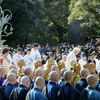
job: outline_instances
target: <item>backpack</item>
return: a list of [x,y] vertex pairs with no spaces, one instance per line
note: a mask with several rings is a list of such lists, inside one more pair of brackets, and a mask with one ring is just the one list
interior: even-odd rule
[[84,89],[83,90],[80,95],[79,100],[89,100],[88,97],[88,92],[86,88]]
[[58,92],[57,96],[57,100],[66,100],[64,94],[64,87],[61,87],[59,91]]
[[16,87],[15,89],[13,89],[9,97],[9,100],[18,100],[18,96],[17,89]]
[[3,87],[0,87],[0,100],[7,100],[7,98],[5,92],[5,86],[1,86]]

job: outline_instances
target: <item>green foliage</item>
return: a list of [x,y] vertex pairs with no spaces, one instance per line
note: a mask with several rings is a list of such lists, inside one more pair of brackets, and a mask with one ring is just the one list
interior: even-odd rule
[[67,30],[68,24],[67,25],[68,21],[67,18],[69,14],[68,10],[69,0],[44,0],[44,4],[45,14],[44,22],[46,23],[48,27],[47,28],[47,32],[51,34],[52,34],[53,37],[52,38],[57,40],[57,42],[62,42],[66,41],[67,37],[66,38],[67,34]]
[[5,39],[7,39],[7,44],[13,45],[20,44],[24,44],[36,42],[43,44],[47,42],[52,43],[61,42],[66,41],[68,22],[67,18],[69,15],[68,7],[69,3],[70,0],[4,0],[1,5],[3,8],[3,9],[7,8],[11,10],[13,13],[13,20],[12,18],[11,22],[14,28],[14,34]]
[[[0,2],[3,9],[10,9],[13,13],[13,17],[11,21],[10,22],[14,28],[13,34],[10,36],[5,38],[5,37],[2,38],[7,39],[7,41],[6,43],[10,45],[15,45],[20,44],[20,45],[24,44],[37,42],[41,44],[43,44],[47,42],[52,43],[62,42],[66,41],[68,32],[66,31],[71,30],[70,33],[73,32],[73,34],[75,33],[73,29],[75,28],[72,28],[68,29],[71,24],[74,24],[71,26],[74,26],[79,30],[81,31],[80,27],[78,27],[78,21],[83,23],[80,26],[84,29],[85,35],[82,35],[88,38],[95,35],[96,34],[100,34],[100,0],[3,0],[2,4],[1,2]],[[75,23],[76,21],[76,25]],[[68,24],[69,22],[69,26]]]
[[100,30],[99,32],[100,28],[100,1],[98,0],[71,0],[70,2],[69,9],[71,13],[69,17],[68,16],[68,20],[69,24],[77,20],[81,20],[85,21],[81,24],[82,29],[83,27],[87,36],[87,33],[89,33],[88,36],[90,37],[95,35],[99,33],[100,35]]
[[9,39],[8,43],[17,44],[26,44],[30,42],[32,42],[32,40],[29,40],[31,35],[35,35],[36,31],[37,30],[41,19],[43,15],[43,4],[42,2],[44,1],[40,0],[4,0],[2,3],[2,5],[3,9],[7,8],[11,10],[13,13],[13,18],[11,22],[14,28],[14,34],[8,37],[8,41]]

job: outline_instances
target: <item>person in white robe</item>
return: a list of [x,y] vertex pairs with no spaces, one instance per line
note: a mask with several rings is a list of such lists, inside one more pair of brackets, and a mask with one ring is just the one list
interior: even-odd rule
[[84,68],[83,66],[87,63],[87,61],[85,53],[82,53],[81,55],[81,59],[77,62],[80,64],[81,68],[82,71]]
[[10,54],[9,53],[7,57],[9,61],[9,64],[12,64],[12,59]]
[[35,64],[38,60],[41,61],[41,57],[40,53],[38,49],[38,44],[36,42],[33,46],[33,48],[31,50],[31,55],[33,56],[34,62]]
[[98,66],[99,60],[97,58],[97,52],[94,51],[93,54],[94,55],[93,59],[96,63],[96,69]]
[[68,53],[66,61],[66,69],[69,70],[71,69],[70,61],[73,60],[77,61],[76,54],[77,56],[80,51],[80,48],[76,47],[72,50],[72,51]]
[[0,47],[0,56],[2,56],[2,52],[3,48]]
[[100,70],[100,60],[98,60],[98,64],[96,68],[97,72]]
[[20,68],[18,67],[17,62],[21,59],[23,58],[21,54],[22,49],[21,48],[17,48],[17,52],[13,57],[13,63],[16,67],[16,68],[18,72]]
[[[9,60],[9,64],[12,64],[12,59],[10,53],[7,55],[7,59]],[[3,47],[2,49],[0,46],[0,56],[2,56]]]
[[26,65],[28,67],[33,71],[34,71],[34,60],[32,55],[31,54],[31,49],[29,47],[27,50],[27,54],[23,57],[25,58],[23,58]]
[[9,72],[9,59],[7,57],[9,54],[9,49],[8,48],[4,48],[2,51],[2,55],[0,57],[0,66],[1,64],[3,68],[4,67],[6,71],[6,76]]

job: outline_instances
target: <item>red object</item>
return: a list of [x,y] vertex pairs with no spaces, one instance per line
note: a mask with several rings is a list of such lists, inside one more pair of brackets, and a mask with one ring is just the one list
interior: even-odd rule
[[0,65],[2,65],[3,59],[4,58],[0,57]]

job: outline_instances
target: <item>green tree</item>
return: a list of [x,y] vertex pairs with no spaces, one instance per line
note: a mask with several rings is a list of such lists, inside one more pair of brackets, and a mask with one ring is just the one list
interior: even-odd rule
[[14,28],[14,34],[5,39],[9,40],[6,42],[11,45],[22,44],[24,44],[36,42],[43,44],[47,42],[52,43],[54,43],[66,41],[67,37],[68,21],[67,17],[69,16],[68,5],[69,7],[69,1],[71,0],[16,0],[4,0],[2,3],[2,5],[3,9],[7,8],[11,10],[13,13],[13,20],[12,18],[11,22]]
[[89,37],[88,38],[95,35],[100,34],[100,1],[98,0],[71,0],[70,3],[69,7],[70,13],[71,11],[69,18],[68,16],[68,20],[69,24],[77,20],[83,20],[83,24],[82,22],[81,26],[85,31],[85,37]]
[[67,18],[69,14],[68,10],[69,0],[44,0],[44,7],[45,13],[45,17],[43,21],[47,24],[47,33],[50,34],[51,38],[57,41],[58,42],[62,42],[66,41],[67,37],[65,36],[67,36],[67,32],[68,24],[67,25],[68,21]]
[[[37,34],[36,30],[38,29],[39,23],[43,15],[43,1],[41,0],[4,0],[1,5],[3,8],[3,9],[7,8],[11,10],[13,13],[13,20],[12,18],[11,22],[14,28],[14,32],[13,35],[12,35],[5,39],[9,40],[8,41],[7,40],[8,44],[12,45],[21,44],[25,44],[34,42],[38,42],[36,41],[35,40],[35,36],[37,39]],[[34,36],[34,38],[30,40],[31,36]]]

